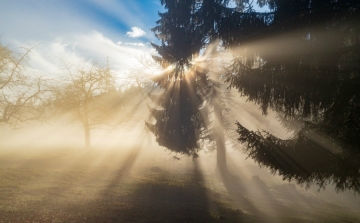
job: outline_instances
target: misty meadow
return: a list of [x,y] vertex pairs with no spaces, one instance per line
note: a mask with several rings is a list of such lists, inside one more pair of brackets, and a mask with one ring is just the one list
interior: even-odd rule
[[352,0],[295,0],[291,1],[269,0],[219,0],[103,1],[56,1],[42,2],[36,0],[27,2],[11,1],[0,10],[0,110],[0,222],[360,222],[360,50],[360,3]]

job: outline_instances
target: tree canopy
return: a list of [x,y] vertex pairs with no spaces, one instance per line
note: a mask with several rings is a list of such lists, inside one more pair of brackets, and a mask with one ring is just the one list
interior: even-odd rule
[[[214,102],[214,97],[219,96],[218,77],[210,79],[209,74],[211,63],[210,56],[199,64],[195,59],[206,51],[216,51],[216,46],[209,50],[208,46],[221,39],[224,46],[228,44],[236,34],[241,16],[253,11],[248,8],[251,2],[243,1],[210,0],[206,1],[190,0],[180,1],[169,0],[160,2],[167,11],[159,14],[160,18],[157,22],[157,26],[152,29],[157,38],[161,41],[160,45],[152,43],[159,55],[153,57],[165,70],[163,74],[153,78],[154,82],[165,91],[153,102],[162,109],[150,108],[156,123],[148,123],[148,127],[156,136],[160,144],[174,151],[190,155],[194,155],[199,148],[198,141],[204,131],[209,125],[207,114],[209,106],[202,106],[207,99]],[[217,101],[217,106],[214,110],[218,119],[222,119],[221,102]],[[230,2],[237,4],[236,8],[228,8]],[[222,125],[212,125],[217,127]]]
[[206,82],[206,77],[204,73],[198,70],[193,69],[190,62],[193,56],[199,53],[203,42],[203,37],[200,33],[198,23],[195,19],[199,4],[197,1],[163,1],[161,2],[168,11],[164,13],[159,13],[160,18],[157,22],[158,26],[152,29],[158,39],[161,40],[161,45],[152,44],[160,56],[154,56],[154,59],[165,69],[164,73],[153,78],[154,82],[163,89],[163,93],[155,98],[152,96],[156,105],[161,108],[151,108],[151,113],[155,120],[154,124],[146,124],[155,135],[159,144],[173,151],[184,154],[197,156],[198,144],[198,140],[200,136],[200,130],[203,126],[203,119],[198,109],[201,105],[202,101],[198,89],[200,82]]
[[337,190],[351,189],[359,192],[359,168],[358,164],[360,128],[360,92],[358,88],[360,81],[360,67],[358,63],[360,56],[359,40],[360,14],[360,4],[355,1],[328,1],[272,1],[275,8],[273,20],[266,29],[254,34],[251,39],[240,43],[227,77],[231,86],[237,88],[242,94],[258,104],[265,115],[270,108],[276,111],[284,126],[294,133],[293,137],[287,140],[280,139],[266,132],[251,132],[238,123],[239,141],[245,144],[248,154],[259,163],[282,175],[286,179],[294,179],[300,183],[310,184],[315,183],[323,186],[328,182],[335,183]]

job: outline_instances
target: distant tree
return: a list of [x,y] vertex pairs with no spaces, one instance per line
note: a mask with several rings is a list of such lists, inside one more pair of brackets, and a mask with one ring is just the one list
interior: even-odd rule
[[149,75],[150,77],[156,73],[161,71],[161,66],[155,62],[152,58],[145,55],[137,58],[139,65],[135,67],[128,72],[121,76],[125,77],[121,79],[121,84],[124,89],[126,89],[130,87],[134,87],[138,88],[141,94],[145,97],[147,97],[147,93],[152,90],[154,86],[154,82],[149,79]]
[[25,63],[28,55],[31,51],[31,49],[25,49],[25,52],[21,53],[19,56],[8,48],[0,44],[0,123],[15,125],[24,122],[32,120],[40,120],[40,119],[44,113],[44,107],[40,106],[48,96],[49,90],[46,85],[47,85],[46,80],[40,76],[35,78],[30,72],[30,68]]
[[80,122],[83,128],[85,136],[85,148],[91,148],[91,139],[90,137],[91,129],[102,125],[109,124],[109,117],[113,112],[121,107],[121,102],[115,86],[115,77],[111,72],[109,67],[100,67],[93,64],[89,65],[85,64],[74,69],[70,65],[65,65],[69,78],[64,81],[61,81],[60,84],[55,91],[55,97],[53,104],[56,111],[62,113],[67,112],[71,112],[75,120]]

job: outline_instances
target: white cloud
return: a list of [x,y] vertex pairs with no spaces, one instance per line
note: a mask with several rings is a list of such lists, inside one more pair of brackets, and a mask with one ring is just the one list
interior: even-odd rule
[[[57,38],[50,41],[45,41],[36,47],[29,56],[29,65],[33,68],[34,72],[43,74],[52,78],[67,76],[67,72],[64,68],[64,63],[73,67],[74,68],[80,65],[84,65],[89,63],[93,63],[101,65],[104,65],[108,59],[111,70],[121,79],[122,75],[141,65],[137,58],[152,54],[152,48],[147,45],[140,43],[122,43],[122,41],[116,42],[105,36],[102,33],[95,31],[88,33],[75,35],[70,38]],[[20,44],[20,46],[25,44]]]
[[131,27],[132,31],[129,31],[125,34],[128,36],[134,38],[140,37],[145,35],[147,33],[138,27],[132,27],[132,29]]
[[[123,45],[137,46],[141,46],[141,47],[146,45],[143,43],[124,43],[125,44]],[[123,43],[124,42],[119,41],[115,44],[120,45],[122,45]]]
[[139,46],[146,46],[142,43],[125,43],[125,45]]

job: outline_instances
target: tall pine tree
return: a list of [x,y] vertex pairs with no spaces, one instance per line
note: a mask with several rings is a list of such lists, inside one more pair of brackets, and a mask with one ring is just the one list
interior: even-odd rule
[[[160,145],[164,146],[173,151],[184,154],[196,156],[199,149],[199,139],[206,136],[216,141],[216,145],[218,161],[218,169],[227,173],[225,150],[225,142],[222,121],[222,111],[218,78],[210,79],[209,76],[211,60],[204,61],[200,64],[195,62],[195,58],[204,52],[209,45],[217,40],[222,35],[219,35],[220,24],[226,24],[223,18],[236,10],[227,8],[229,1],[223,0],[209,0],[205,1],[193,0],[178,1],[174,0],[164,0],[160,1],[167,11],[163,13],[159,13],[160,19],[152,30],[160,41],[162,45],[152,44],[160,56],[153,57],[166,71],[153,79],[164,92],[153,101],[162,109],[150,108],[154,120],[153,124],[148,124],[148,128],[154,133]],[[208,112],[209,106],[201,106],[206,100],[213,108],[213,119],[211,135],[204,135],[209,129]],[[233,24],[239,20],[232,20]]]
[[201,72],[194,70],[190,62],[193,56],[200,52],[202,42],[194,14],[198,6],[197,1],[190,0],[182,1],[169,1],[161,1],[167,10],[165,13],[159,13],[160,19],[157,23],[159,25],[151,30],[155,33],[157,38],[161,41],[161,45],[152,44],[160,56],[152,57],[166,70],[163,74],[153,78],[154,82],[163,90],[162,94],[156,97],[152,96],[153,100],[161,109],[154,108],[150,108],[151,114],[155,120],[154,124],[147,123],[148,128],[153,132],[159,144],[177,153],[189,155],[196,157],[199,149],[198,142],[200,135],[200,130],[204,127],[202,117],[198,109],[202,102],[199,94],[197,94],[197,88],[198,82],[205,81],[205,75]]

